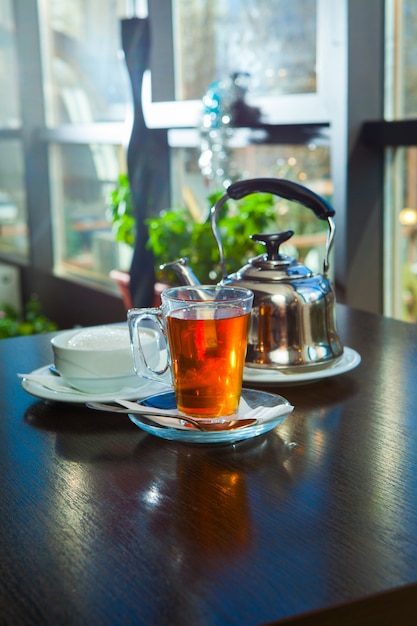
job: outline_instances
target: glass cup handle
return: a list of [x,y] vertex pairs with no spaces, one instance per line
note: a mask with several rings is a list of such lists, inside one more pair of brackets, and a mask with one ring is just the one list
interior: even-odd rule
[[[147,309],[132,309],[128,311],[128,321],[134,366],[136,373],[142,377],[172,386],[172,377],[170,363],[170,358],[167,337],[162,313],[160,309],[156,308],[149,308]],[[159,335],[157,343],[159,350],[159,369],[156,369],[150,365],[143,345],[141,339],[140,330],[145,321],[150,322]],[[161,365],[161,361],[165,351],[165,363]],[[165,344],[165,350],[160,348]]]

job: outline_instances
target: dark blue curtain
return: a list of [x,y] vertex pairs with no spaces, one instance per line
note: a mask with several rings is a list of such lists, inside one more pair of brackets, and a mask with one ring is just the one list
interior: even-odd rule
[[146,127],[142,109],[141,94],[144,71],[149,68],[149,61],[151,41],[149,19],[132,18],[121,21],[122,44],[132,89],[134,113],[134,121],[127,152],[127,163],[137,227],[136,243],[130,273],[130,287],[132,303],[135,307],[152,306],[154,297],[154,260],[151,252],[145,248],[148,235],[144,219],[169,206],[169,154],[166,130],[150,129]]

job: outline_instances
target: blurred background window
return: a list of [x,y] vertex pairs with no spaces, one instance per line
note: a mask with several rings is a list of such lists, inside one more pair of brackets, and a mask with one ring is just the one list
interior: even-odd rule
[[110,0],[42,0],[40,17],[46,122],[49,129],[49,175],[52,211],[54,270],[56,274],[85,280],[103,287],[114,287],[108,273],[113,269],[130,269],[129,255],[124,259],[114,235],[108,208],[109,195],[116,185],[119,174],[126,171],[125,147],[128,137],[131,106],[131,91],[121,43],[120,18],[126,14],[126,2]]
[[[36,0],[0,0],[0,85],[3,96],[0,103],[0,251],[2,260],[41,268],[95,288],[117,293],[107,271],[121,260],[107,206],[109,192],[116,186],[119,173],[126,172],[126,148],[131,126],[132,110],[131,88],[121,46],[121,18],[150,15],[152,30],[152,56],[151,105],[175,104],[183,108],[181,121],[161,113],[156,128],[198,131],[201,117],[189,116],[191,102],[200,104],[210,85],[237,72],[249,73],[248,100],[264,105],[269,125],[300,130],[315,124],[329,132],[320,142],[305,135],[305,141],[276,134],[274,142],[255,141],[252,145],[233,145],[232,159],[239,177],[280,176],[303,183],[344,208],[344,185],[333,187],[335,173],[347,168],[343,142],[334,143],[333,138],[343,134],[348,116],[341,99],[350,79],[338,72],[345,57],[337,53],[346,47],[351,6],[341,0],[147,0]],[[387,149],[385,169],[384,313],[417,322],[417,235],[416,146]],[[417,118],[417,7],[414,0],[384,0],[386,16],[385,120],[409,120]],[[172,206],[194,201],[205,210],[208,192],[198,164],[200,147],[198,142],[170,142]],[[51,256],[35,254],[29,243],[51,227]],[[361,94],[351,93],[346,108]],[[304,232],[302,217],[294,230]]]
[[[20,112],[18,88],[18,68],[16,50],[15,27],[12,0],[0,0],[0,90],[3,95],[0,101],[0,124],[2,128],[15,128],[19,127],[21,121],[20,116]],[[7,93],[7,97],[3,96]]]
[[2,96],[0,100],[0,251],[11,258],[24,261],[28,256],[27,209],[24,176],[24,162],[22,142],[18,132],[21,124],[21,117],[19,101],[18,67],[16,45],[16,34],[13,8],[11,0],[0,0],[0,92]]
[[26,200],[22,146],[19,140],[0,139],[0,250],[6,254],[15,255],[26,258],[28,254],[28,231],[26,209]]
[[58,274],[77,276],[95,281],[99,284],[106,284],[109,280],[109,271],[122,266],[127,270],[130,266],[130,258],[125,259],[112,231],[109,216],[106,210],[107,202],[111,190],[115,187],[119,172],[126,168],[124,152],[121,146],[102,144],[52,144],[50,147],[52,206],[59,210],[53,210],[53,222],[55,269]]
[[[127,14],[128,4],[111,0],[43,0],[39,3],[46,124],[48,128],[54,264],[56,274],[92,281],[101,286],[111,286],[108,273],[115,268],[129,269],[129,256],[125,248],[115,241],[107,205],[109,194],[116,184],[118,174],[126,171],[125,152],[131,108],[131,91],[120,40],[120,18]],[[281,0],[275,2],[244,0],[232,4],[219,1],[181,0],[172,3],[175,54],[175,78],[179,100],[201,99],[212,81],[236,71],[251,69],[251,95],[272,97],[287,94],[315,92],[316,86],[317,0],[296,0],[289,4]],[[270,175],[285,171],[296,180],[319,185],[316,161],[319,150],[304,146],[276,146],[272,147],[252,146],[236,149],[233,155],[242,177]],[[186,158],[180,158],[174,146],[171,151],[172,167],[172,205],[183,204],[187,190],[194,188],[198,205],[205,209],[207,202],[203,179],[198,169],[198,150],[188,151]],[[118,124],[123,133],[119,143],[106,142],[105,132],[109,123]],[[329,146],[321,173],[328,194],[331,189]],[[99,142],[82,141],[82,126],[97,129]],[[307,220],[315,222],[313,214]]]
[[316,91],[317,0],[241,0],[230,2],[222,0],[182,0],[174,3],[174,31],[175,51],[176,99],[183,100],[199,99],[213,81],[237,72],[250,72],[252,95],[272,97],[288,94],[309,93]]
[[119,18],[123,4],[114,0],[42,0],[41,22],[43,65],[45,80],[44,84],[47,120],[48,126],[125,120],[130,93],[129,82],[124,62],[124,56],[121,50]]
[[[417,147],[409,147],[386,148],[385,249],[384,313],[411,322],[417,322]],[[385,116],[386,120],[405,120],[417,117],[417,3],[413,0],[387,0],[386,31],[386,63]]]

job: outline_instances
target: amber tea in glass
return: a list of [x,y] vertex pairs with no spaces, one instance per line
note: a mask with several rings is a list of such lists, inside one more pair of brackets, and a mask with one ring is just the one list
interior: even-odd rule
[[[162,305],[160,309],[132,309],[128,314],[135,363],[139,374],[155,379],[162,379],[168,368],[170,372],[171,381],[175,391],[178,409],[187,415],[199,418],[211,418],[232,416],[237,410],[240,398],[253,293],[246,289],[224,286],[189,286],[167,289],[162,295]],[[146,320],[151,320],[158,326],[167,343],[169,359],[167,367],[157,370],[150,368],[143,357],[139,339],[138,327]]]

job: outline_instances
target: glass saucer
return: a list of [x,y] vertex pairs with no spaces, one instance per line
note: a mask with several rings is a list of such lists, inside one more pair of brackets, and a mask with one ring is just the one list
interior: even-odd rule
[[[292,412],[293,408],[287,399],[279,395],[256,390],[242,389],[242,396],[244,408],[239,407],[238,418],[244,418],[246,412],[257,407],[267,407],[272,409],[268,413],[268,417],[252,424],[229,430],[201,431],[191,427],[185,427],[180,421],[176,427],[173,418],[149,416],[153,423],[148,422],[146,416],[128,414],[131,421],[146,432],[165,439],[199,444],[216,443],[231,443],[255,437],[270,431],[277,426]],[[139,405],[150,406],[162,409],[176,409],[175,395],[173,391],[168,391],[145,399],[138,402]],[[288,411],[283,411],[283,406],[288,406]]]

